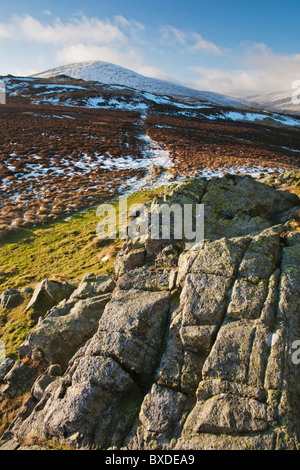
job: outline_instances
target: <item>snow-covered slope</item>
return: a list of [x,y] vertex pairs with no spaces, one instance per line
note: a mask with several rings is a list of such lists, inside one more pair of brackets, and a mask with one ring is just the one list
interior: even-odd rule
[[110,63],[98,61],[91,61],[89,62],[81,62],[63,66],[45,71],[34,75],[34,77],[48,78],[63,75],[78,79],[82,79],[88,81],[96,81],[104,84],[108,84],[124,86],[147,92],[163,95],[169,95],[182,98],[202,100],[216,105],[236,107],[244,105],[236,99],[212,92],[199,91],[177,84],[154,78],[146,77],[128,69]]
[[291,90],[289,91],[272,93],[264,95],[258,95],[249,97],[244,100],[245,104],[248,104],[249,106],[272,111],[284,112],[292,114],[300,114],[300,104],[294,104],[292,100],[293,92],[295,91]]
[[[63,76],[59,76],[55,78],[27,77],[8,77],[1,77],[6,86],[7,97],[15,102],[19,99],[35,105],[39,104],[68,107],[101,109],[139,113],[142,120],[146,119],[148,114],[193,118],[207,122],[244,122],[279,126],[300,127],[300,120],[298,116],[291,116],[281,113],[239,107],[215,105],[210,102],[199,99],[189,99],[158,94],[138,90],[121,85],[103,84],[93,81],[81,81]],[[53,115],[53,117],[70,117],[66,115],[59,116]],[[51,112],[46,115],[50,117]]]

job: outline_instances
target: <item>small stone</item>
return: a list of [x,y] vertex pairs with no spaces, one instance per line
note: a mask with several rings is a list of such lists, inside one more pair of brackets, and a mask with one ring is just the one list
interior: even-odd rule
[[15,361],[12,359],[8,357],[0,364],[0,382],[3,381],[4,378],[12,368],[14,365]]
[[0,304],[2,308],[8,308],[8,309],[16,307],[22,303],[23,299],[23,298],[19,290],[13,289],[7,289],[2,293],[1,298],[1,304]]

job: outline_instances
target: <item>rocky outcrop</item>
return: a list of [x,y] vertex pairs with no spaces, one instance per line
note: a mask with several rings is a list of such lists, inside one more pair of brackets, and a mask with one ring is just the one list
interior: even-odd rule
[[[300,449],[300,368],[293,360],[294,342],[300,339],[300,236],[284,217],[280,224],[277,219],[287,211],[299,209],[299,199],[294,195],[275,190],[248,178],[230,176],[210,181],[201,180],[173,185],[155,200],[186,202],[196,201],[205,203],[206,219],[206,240],[188,251],[174,239],[162,242],[149,239],[130,240],[125,243],[116,263],[115,279],[88,276],[69,298],[53,308],[31,333],[20,349],[21,358],[42,357],[48,364],[48,369],[33,385],[31,397],[2,440],[3,448],[53,444],[83,449],[233,449]],[[94,328],[86,328],[90,319]],[[55,362],[61,367],[53,370]]]
[[49,309],[57,304],[64,299],[68,298],[74,289],[73,287],[66,282],[62,283],[46,279],[39,283],[36,287],[30,300],[25,310],[26,311],[32,310],[35,315],[42,315],[46,313]]
[[12,288],[8,289],[7,289],[1,294],[0,299],[0,307],[10,309],[8,308],[13,308],[17,306],[23,302],[23,300],[24,300],[20,291],[16,289],[10,289]]
[[8,357],[9,358],[4,359],[4,360],[0,365],[0,381],[3,381],[4,378],[14,365],[14,360]]
[[[48,363],[58,364],[64,368],[66,368],[69,361],[75,353],[95,332],[102,314],[107,303],[111,297],[111,292],[116,285],[110,276],[96,276],[92,274],[88,274],[84,278],[76,290],[70,289],[68,294],[72,293],[67,300],[64,300],[51,309],[46,316],[41,318],[37,326],[28,336],[26,340],[19,348],[19,355],[21,359],[28,357],[32,359],[45,361]],[[62,293],[58,297],[65,295],[65,286],[63,283],[62,288]],[[33,296],[36,297],[37,288]],[[57,291],[58,287],[56,283]]]

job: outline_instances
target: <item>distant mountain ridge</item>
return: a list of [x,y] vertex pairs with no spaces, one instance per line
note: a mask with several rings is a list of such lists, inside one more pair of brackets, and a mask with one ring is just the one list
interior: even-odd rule
[[257,95],[248,97],[244,100],[245,104],[248,104],[249,106],[272,111],[284,112],[292,114],[296,114],[300,115],[300,104],[293,104],[292,97],[294,92],[291,88],[291,90],[280,92],[276,92],[263,95]]
[[126,68],[108,62],[96,61],[90,61],[71,64],[55,68],[33,75],[33,77],[48,78],[63,75],[78,79],[82,79],[88,81],[97,81],[104,84],[117,85],[136,89],[140,91],[144,91],[161,95],[169,95],[182,98],[202,100],[217,105],[235,107],[243,106],[243,102],[237,99],[213,92],[200,91],[167,81],[155,78],[146,77]]

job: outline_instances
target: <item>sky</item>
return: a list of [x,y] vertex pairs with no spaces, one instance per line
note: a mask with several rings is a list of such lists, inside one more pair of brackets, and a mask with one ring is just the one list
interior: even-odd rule
[[293,82],[300,79],[300,0],[266,0],[262,1],[220,0],[150,0],[146,2],[141,0],[112,0],[108,1],[80,0],[16,0],[0,1],[0,75],[12,74],[19,76],[26,76],[65,64],[93,60],[101,60],[125,67],[147,76],[169,80],[200,90],[207,90],[238,97],[291,90]]

